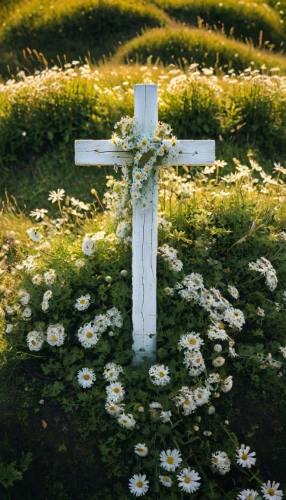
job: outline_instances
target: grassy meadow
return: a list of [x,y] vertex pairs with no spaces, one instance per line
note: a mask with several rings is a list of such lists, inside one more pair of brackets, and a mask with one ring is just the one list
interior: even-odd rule
[[[191,498],[206,500],[236,500],[242,488],[260,489],[263,480],[278,481],[285,490],[285,442],[286,396],[285,392],[286,298],[286,52],[286,0],[143,0],[2,0],[0,4],[0,422],[0,499],[11,500],[126,500],[134,497],[128,493],[128,478],[135,472],[130,443],[143,442],[156,452],[144,463],[137,459],[137,470],[152,475],[157,468],[161,446],[192,450],[204,484]],[[212,400],[216,410],[213,420],[203,406],[196,415],[180,418],[178,409],[171,407],[179,422],[159,426],[147,424],[148,404],[158,400],[167,411],[168,393],[145,384],[148,377],[143,367],[137,374],[131,364],[131,247],[118,236],[118,217],[116,201],[121,195],[120,174],[110,166],[79,167],[74,164],[74,140],[79,139],[110,139],[115,124],[122,116],[133,116],[134,84],[158,84],[160,120],[170,124],[178,139],[212,139],[216,141],[216,160],[215,166],[161,170],[159,196],[160,216],[171,222],[169,229],[159,227],[159,244],[176,248],[184,269],[178,273],[170,270],[165,260],[158,256],[158,362],[171,365],[173,396],[181,385],[193,383],[178,360],[178,343],[182,335],[193,330],[205,335],[204,355],[212,371],[215,352],[220,352],[226,361],[220,372],[223,378],[233,375],[233,390],[228,394],[217,390]],[[238,358],[225,344],[215,349],[207,338],[208,316],[196,303],[180,301],[174,286],[187,274],[201,273],[209,290],[219,290],[245,315],[246,327],[233,333]],[[112,360],[123,366],[129,410],[139,423],[133,433],[118,426],[105,411],[103,366]],[[123,314],[123,327],[102,339],[97,347],[82,350],[74,334],[83,321],[114,307]],[[67,344],[57,348],[45,345],[40,352],[27,349],[27,336],[31,330],[44,331],[49,324],[62,323],[68,333]],[[183,500],[190,497],[174,487],[160,489],[158,475],[151,478],[147,499]],[[254,273],[249,264],[264,256],[274,266],[278,281],[275,291],[268,288],[263,276]],[[218,450],[225,450],[233,462],[229,476],[216,474],[205,457]],[[256,468],[240,469],[234,459],[239,443],[245,443],[258,453]],[[96,372],[97,384],[84,391],[75,378],[81,367],[89,366]],[[75,298],[86,293],[91,295],[92,309],[81,316],[74,309]],[[91,258],[84,255],[81,244],[85,235],[95,235],[95,251]],[[21,292],[28,292],[33,313],[32,320],[22,317]],[[48,312],[44,312],[41,300],[49,287],[54,295]],[[56,282],[46,286],[42,277],[53,268],[56,274]],[[49,191],[65,190],[57,204],[48,200]],[[233,285],[240,292],[238,301],[228,293]],[[41,241],[33,241],[26,232],[32,228]]]

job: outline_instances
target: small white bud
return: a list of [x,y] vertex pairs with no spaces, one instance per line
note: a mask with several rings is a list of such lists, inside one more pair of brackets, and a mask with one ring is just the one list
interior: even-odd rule
[[221,352],[222,350],[222,345],[220,344],[215,344],[214,347],[214,351],[217,352]]
[[108,334],[111,338],[112,337],[114,336],[114,332],[113,331],[109,331]]
[[128,272],[127,270],[122,270],[121,273],[122,276],[125,277],[127,276]]
[[215,412],[216,411],[214,406],[210,406],[208,409],[208,413],[209,415],[213,415]]
[[112,282],[112,277],[110,276],[106,276],[105,279],[106,282],[108,283]]
[[144,411],[144,407],[140,406],[138,409],[138,412],[143,413]]

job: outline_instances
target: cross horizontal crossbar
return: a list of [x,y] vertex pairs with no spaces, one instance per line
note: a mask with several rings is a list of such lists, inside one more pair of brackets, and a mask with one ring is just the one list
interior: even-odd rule
[[[76,165],[88,166],[89,165],[114,165],[115,163],[120,166],[132,163],[133,154],[125,151],[120,147],[116,145],[110,140],[79,140],[75,142],[75,161]],[[178,140],[180,153],[175,161],[172,161],[172,165],[210,165],[214,164],[215,158],[215,141],[211,140]],[[165,158],[162,158],[162,165],[168,164]],[[171,141],[163,141],[167,143]]]

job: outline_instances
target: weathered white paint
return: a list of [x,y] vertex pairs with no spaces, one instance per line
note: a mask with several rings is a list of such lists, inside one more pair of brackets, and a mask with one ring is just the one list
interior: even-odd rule
[[[82,140],[78,141],[75,141],[75,161],[76,165],[108,165],[116,163],[120,166],[131,163],[133,157],[131,153],[123,151],[121,148],[113,144],[111,140]],[[214,163],[215,151],[215,141],[209,140],[194,141],[190,140],[180,140],[179,145],[180,153],[173,165],[211,165]],[[163,159],[162,164],[166,166],[167,162]],[[171,141],[163,141],[167,143]]]
[[[158,238],[158,168],[154,168],[146,183],[145,198],[147,202],[147,207],[143,208],[141,199],[137,200],[133,205],[132,238],[132,249],[133,253],[132,260],[133,304],[132,314],[133,326],[133,348],[135,352],[134,363],[140,363],[144,357],[148,357],[150,361],[156,361],[156,273]],[[158,106],[157,85],[135,85],[134,92],[134,117],[143,136],[155,133],[158,121]]]
[[[138,199],[133,207],[133,221],[132,248],[133,252],[132,263],[133,301],[132,319],[133,323],[133,337],[134,363],[141,363],[146,356],[153,363],[156,359],[156,273],[157,249],[158,173],[158,167],[152,171],[147,183],[145,198],[148,202],[146,208],[142,208],[142,202]],[[80,140],[75,142],[75,164],[80,165],[123,165],[132,163],[132,154],[124,151],[109,140]],[[157,85],[135,85],[134,92],[135,118],[143,134],[153,132],[156,128],[158,120],[158,108]],[[215,157],[215,141],[179,141],[180,154],[173,165],[210,165],[214,163]]]

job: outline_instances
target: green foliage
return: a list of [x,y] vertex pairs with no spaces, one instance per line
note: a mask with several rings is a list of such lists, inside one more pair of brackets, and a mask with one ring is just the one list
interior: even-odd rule
[[280,22],[281,16],[278,9],[276,10],[270,7],[266,3],[258,1],[243,2],[239,2],[235,0],[229,0],[218,3],[211,0],[156,0],[156,4],[166,11],[169,15],[177,19],[182,22],[192,25],[197,25],[198,21],[207,25],[212,29],[214,28],[243,41],[251,39],[255,46],[261,46],[263,41],[267,47],[271,44],[275,45],[275,50],[282,50],[285,40],[285,32],[283,23]]
[[28,451],[25,455],[22,451],[22,456],[18,466],[16,461],[14,461],[9,464],[4,463],[0,461],[0,485],[6,489],[14,485],[15,482],[23,479],[23,475],[22,473],[27,471],[32,461],[32,454]]
[[245,69],[253,61],[258,68],[263,64],[269,69],[276,67],[280,67],[281,71],[285,74],[286,66],[284,56],[270,53],[262,49],[255,49],[251,44],[247,44],[231,39],[226,39],[223,35],[204,29],[174,27],[173,29],[167,28],[149,30],[139,37],[128,42],[117,52],[115,61],[133,63],[137,61],[144,63],[151,57],[153,61],[159,60],[166,64],[177,63],[186,64],[194,62],[199,62],[207,67],[221,68],[225,71],[232,68],[236,71]]
[[[142,470],[150,478],[156,476],[150,483],[149,498],[170,498],[160,488],[157,480],[158,458],[161,449],[180,448],[187,464],[199,471],[203,479],[198,498],[232,499],[238,495],[239,486],[255,488],[255,480],[249,482],[242,470],[233,466],[230,475],[220,476],[211,472],[209,458],[216,449],[226,451],[233,462],[238,444],[247,443],[257,454],[257,465],[265,479],[280,481],[283,489],[285,462],[285,441],[283,425],[286,398],[284,381],[277,372],[285,373],[285,364],[275,369],[267,360],[268,352],[281,362],[280,346],[285,346],[285,303],[283,293],[286,289],[286,243],[280,233],[286,229],[286,213],[283,201],[285,187],[276,177],[284,178],[283,172],[255,187],[260,175],[258,166],[253,162],[250,169],[237,163],[235,174],[223,177],[223,164],[219,162],[209,180],[202,171],[180,177],[172,169],[162,175],[160,190],[161,209],[172,223],[169,231],[159,230],[159,245],[166,243],[177,249],[184,266],[182,273],[174,273],[158,255],[158,362],[170,367],[172,383],[164,387],[153,386],[148,377],[148,365],[136,369],[131,363],[131,249],[114,237],[115,223],[113,212],[87,219],[75,229],[75,235],[67,234],[65,224],[55,231],[47,219],[39,225],[47,243],[43,248],[36,243],[28,252],[36,255],[36,268],[30,272],[20,269],[4,274],[2,296],[11,306],[18,303],[18,289],[25,289],[31,295],[32,321],[23,320],[20,313],[5,320],[14,324],[13,331],[6,335],[5,363],[0,372],[1,379],[6,381],[4,413],[1,417],[9,445],[15,447],[20,434],[21,443],[35,455],[24,489],[39,498],[120,499],[128,498],[128,480],[136,470]],[[211,400],[216,408],[215,415],[208,415],[205,406],[187,418],[172,406],[172,422],[161,423],[158,411],[154,410],[150,421],[149,402],[159,401],[165,411],[171,408],[171,400],[181,386],[194,384],[182,363],[183,353],[176,348],[180,337],[188,331],[198,331],[206,342],[202,350],[209,369],[215,354],[206,334],[209,324],[208,313],[195,303],[182,301],[177,292],[172,295],[166,294],[165,287],[172,287],[185,276],[193,272],[201,273],[207,288],[214,286],[235,306],[244,312],[246,323],[242,331],[231,331],[239,357],[230,358],[225,344],[221,353],[227,360],[219,370],[222,379],[232,373],[235,385],[231,391]],[[126,413],[132,413],[137,423],[133,431],[120,427],[114,418],[104,411],[106,382],[103,377],[103,366],[111,360],[125,369],[120,379],[126,390]],[[114,306],[123,314],[123,327],[114,329],[112,336],[105,332],[94,348],[84,349],[77,340],[77,328]],[[29,351],[26,342],[27,333],[34,329],[44,329],[57,322],[64,324],[67,335],[64,345],[60,347],[45,346],[41,351]],[[277,272],[278,288],[272,292],[266,287],[264,277],[248,269],[248,263],[263,256],[269,259]],[[84,367],[93,368],[97,379],[90,389],[82,389],[77,381],[77,371]],[[93,234],[105,230],[106,238],[96,237],[94,254],[89,257],[82,254],[81,246],[84,234]],[[30,279],[36,273],[42,274],[51,267],[56,271],[56,279],[52,285],[34,285]],[[87,293],[91,296],[91,307],[81,312],[74,308],[76,298]],[[149,455],[137,462],[132,448],[139,442],[149,446]],[[41,307],[43,293],[50,288],[53,292],[49,310],[45,313]],[[237,286],[240,295],[237,301],[229,296],[228,285]],[[42,468],[45,459],[45,478],[40,485],[34,479]],[[16,483],[10,491],[12,496],[24,500]],[[265,310],[264,318],[257,314],[258,306]],[[80,268],[75,265],[78,259],[84,260]],[[174,490],[172,494],[181,499],[180,494]],[[127,276],[120,274],[123,269],[128,271]],[[205,435],[204,431],[212,431],[212,436]],[[265,432],[270,438],[265,444]]]

